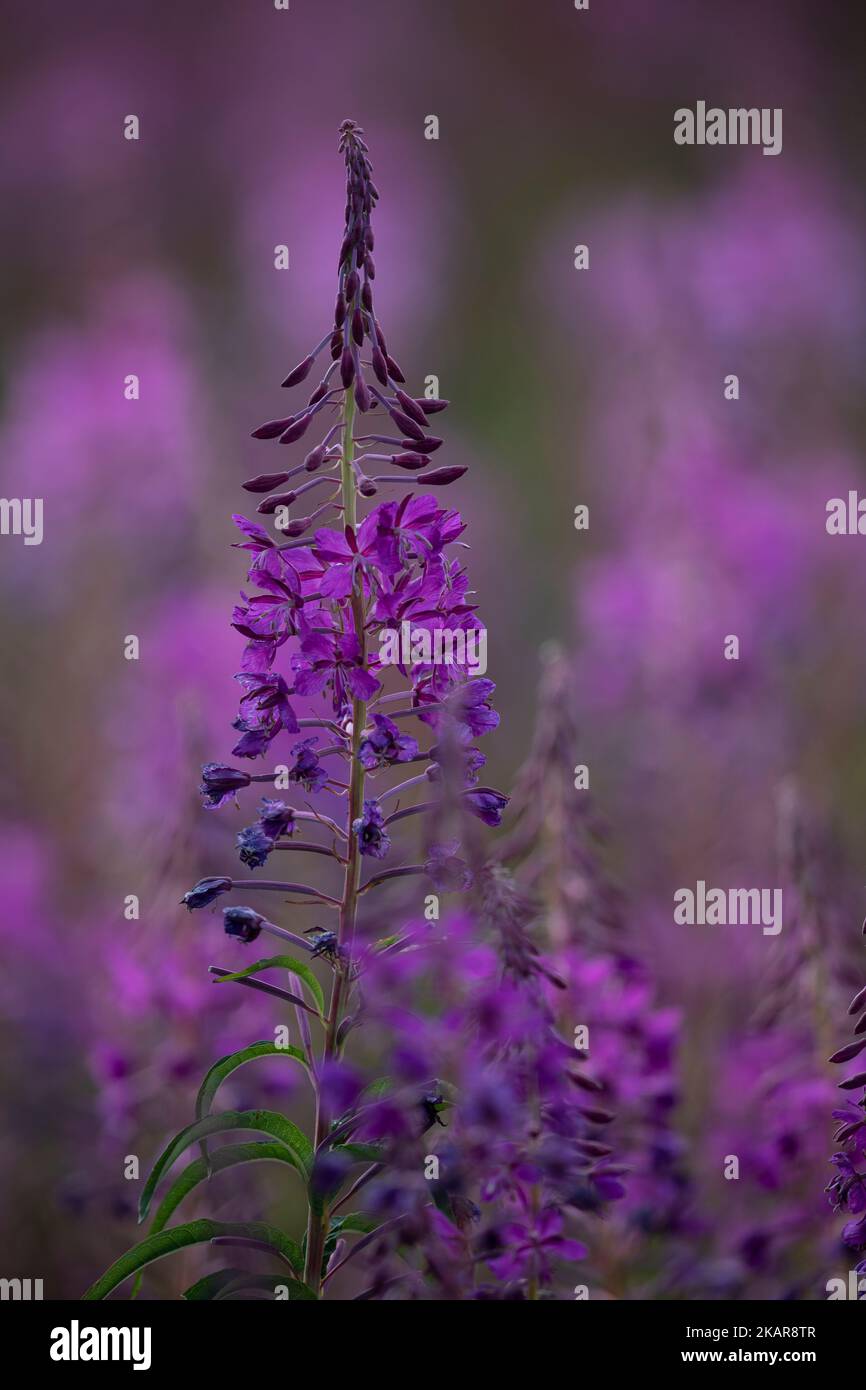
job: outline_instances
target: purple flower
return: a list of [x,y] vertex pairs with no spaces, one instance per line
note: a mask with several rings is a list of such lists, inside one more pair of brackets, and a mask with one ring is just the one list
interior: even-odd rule
[[252,868],[261,867],[267,860],[274,846],[274,840],[263,829],[260,824],[256,823],[240,831],[237,837],[239,856],[241,862]]
[[428,856],[424,869],[439,892],[454,892],[465,891],[472,885],[473,877],[465,861],[456,854],[460,843],[456,840],[431,846],[428,852]]
[[225,877],[208,877],[201,880],[182,897],[181,902],[190,911],[208,906],[221,894],[230,890],[233,885],[233,879]]
[[368,799],[364,801],[362,816],[353,821],[352,831],[358,838],[360,853],[378,859],[385,859],[390,849],[391,840],[384,825],[384,815],[378,801],[374,799]]
[[581,1242],[562,1236],[563,1220],[561,1213],[552,1207],[546,1207],[533,1219],[526,1224],[508,1223],[501,1228],[499,1234],[504,1253],[488,1261],[491,1267],[501,1279],[517,1279],[525,1276],[538,1279],[543,1285],[550,1282],[552,1261],[559,1259],[576,1261],[586,1259],[589,1251]]
[[[314,736],[295,744],[292,748],[293,761],[289,768],[288,775],[289,780],[298,784],[310,793],[319,791],[328,781],[328,773],[320,764],[317,754],[313,751],[319,740]],[[277,806],[283,803],[272,803]]]
[[419,754],[418,742],[410,735],[401,733],[395,722],[380,714],[373,714],[374,730],[364,734],[360,743],[358,756],[363,767],[368,771],[373,771],[395,764],[412,760]]
[[509,798],[503,794],[491,788],[472,789],[464,795],[464,802],[471,813],[481,819],[484,824],[493,827],[498,826],[501,822],[503,809],[507,806]]
[[235,798],[237,791],[249,785],[252,779],[247,773],[229,766],[216,763],[207,763],[202,769],[202,782],[200,791],[205,800],[205,806],[209,809],[214,809]]
[[338,635],[334,633],[311,632],[302,639],[300,650],[293,658],[293,667],[295,674],[295,689],[299,695],[309,696],[319,693],[329,685],[333,693],[333,708],[338,714],[348,706],[350,697],[366,701],[380,689],[380,683],[364,666],[361,644],[355,634]]

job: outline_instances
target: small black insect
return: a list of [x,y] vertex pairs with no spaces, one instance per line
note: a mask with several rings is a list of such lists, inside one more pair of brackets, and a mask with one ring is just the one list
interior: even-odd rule
[[306,930],[305,934],[309,935],[317,933],[313,942],[311,954],[313,958],[323,956],[333,964],[338,962],[343,953],[335,932],[315,927]]

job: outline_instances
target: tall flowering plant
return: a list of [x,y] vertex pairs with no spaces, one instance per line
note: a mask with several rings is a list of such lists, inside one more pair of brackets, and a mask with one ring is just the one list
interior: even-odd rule
[[841,1236],[846,1245],[863,1256],[856,1267],[857,1274],[866,1274],[866,1192],[866,1071],[862,1067],[863,1054],[866,1049],[866,985],[852,999],[847,1013],[853,1017],[859,1016],[854,1027],[855,1040],[836,1051],[829,1060],[835,1064],[848,1064],[857,1059],[854,1072],[838,1084],[847,1096],[844,1106],[832,1113],[840,1123],[833,1137],[840,1149],[831,1158],[837,1174],[827,1188],[834,1209],[847,1212],[852,1217],[842,1229]]
[[[393,880],[425,873],[439,889],[467,886],[470,875],[454,844],[428,835],[423,862],[377,866],[391,856],[394,827],[405,818],[423,813],[438,828],[450,814],[498,825],[507,797],[478,783],[485,759],[473,740],[497,727],[492,682],[472,674],[465,638],[475,622],[466,569],[451,551],[465,524],[429,491],[454,483],[466,468],[430,465],[442,442],[428,423],[448,402],[409,395],[374,310],[373,210],[378,198],[362,130],[347,120],[339,131],[347,172],[347,201],[333,327],[282,382],[287,389],[301,385],[322,356],[331,361],[302,409],[258,427],[253,436],[292,446],[319,423],[325,431],[301,462],[245,482],[276,530],[236,515],[252,589],[233,611],[233,625],[246,640],[238,678],[241,693],[233,758],[252,765],[276,748],[289,756],[280,774],[293,799],[263,797],[255,818],[238,836],[239,862],[253,872],[291,852],[327,862],[340,884],[338,892],[287,876],[208,875],[182,899],[191,912],[229,898],[222,915],[227,936],[248,944],[273,936],[280,951],[236,971],[211,967],[218,981],[234,981],[278,999],[295,1014],[298,1040],[259,1041],[217,1061],[201,1083],[193,1122],[170,1141],[140,1193],[139,1220],[152,1219],[149,1235],[113,1265],[84,1297],[99,1300],[152,1262],[186,1246],[211,1242],[267,1249],[281,1260],[285,1273],[253,1276],[231,1267],[203,1277],[185,1296],[200,1299],[280,1289],[284,1298],[318,1299],[329,1268],[345,1262],[346,1236],[360,1234],[355,1250],[383,1235],[387,1221],[341,1208],[382,1168],[383,1144],[398,1103],[426,1130],[447,1104],[434,1079],[415,1076],[409,1097],[388,1079],[364,1087],[343,1056],[346,1040],[363,1013],[361,981],[365,953],[384,956],[412,948],[412,932],[398,932],[371,944],[355,941],[360,901]],[[308,1206],[306,1230],[299,1241],[267,1223],[200,1220],[168,1225],[183,1200],[215,1171],[264,1159],[293,1167],[303,1184]],[[311,1136],[277,1110],[212,1111],[219,1089],[241,1066],[277,1055],[303,1070],[313,1091],[314,1122]],[[275,777],[231,764],[206,764],[201,789],[207,807],[215,809]],[[242,900],[264,894],[300,909],[312,906],[326,919],[321,925],[295,932]],[[183,1153],[198,1143],[201,1153],[178,1175],[153,1213],[155,1193]],[[242,1130],[265,1137],[208,1150],[209,1138]],[[326,791],[339,800],[340,812],[328,815],[308,800]],[[330,976],[326,992],[312,962],[325,964]],[[433,649],[450,653],[445,662],[432,660]]]

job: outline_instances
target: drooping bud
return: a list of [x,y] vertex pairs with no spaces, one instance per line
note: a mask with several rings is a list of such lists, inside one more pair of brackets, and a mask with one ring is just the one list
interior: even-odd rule
[[312,416],[312,412],[306,412],[298,417],[293,424],[280,435],[280,442],[283,444],[289,444],[295,442],[304,435],[311,422]]
[[429,456],[412,451],[407,451],[391,455],[390,460],[391,463],[403,468],[415,470],[426,467],[430,462]]
[[278,472],[280,473],[261,474],[252,479],[246,481],[241,485],[245,491],[256,493],[269,492],[283,484],[290,476],[288,472]]
[[324,460],[326,455],[326,445],[320,444],[310,451],[304,459],[304,468],[309,472],[314,472],[320,467]]
[[278,437],[294,422],[295,418],[293,415],[285,418],[268,422],[262,425],[252,432],[252,437],[266,440]]
[[290,388],[301,383],[305,380],[311,369],[315,360],[314,355],[309,355],[300,362],[288,375],[282,383],[283,387]]
[[463,476],[468,470],[468,465],[451,465],[435,469],[418,477],[418,481],[435,486],[446,486]]

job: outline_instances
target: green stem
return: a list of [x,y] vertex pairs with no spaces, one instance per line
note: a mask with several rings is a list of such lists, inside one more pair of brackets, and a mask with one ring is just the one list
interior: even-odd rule
[[[353,705],[351,748],[351,767],[346,828],[348,847],[344,873],[344,885],[339,914],[339,942],[350,946],[353,940],[361,866],[358,839],[352,828],[353,822],[362,815],[365,773],[358,756],[361,737],[366,719],[366,702],[355,699]],[[321,1287],[323,1251],[329,1222],[328,1206],[310,1201],[304,1281],[318,1295]],[[353,394],[350,389],[346,394],[343,417],[344,426],[341,473],[344,524],[356,526],[356,490],[352,463],[354,448],[352,434],[355,406]],[[346,976],[339,959],[335,966],[324,1041],[322,1060],[327,1062],[337,1054],[336,1036],[341,1018]],[[361,647],[362,664],[365,659],[365,612],[360,577],[351,601],[355,632]],[[315,1148],[323,1143],[327,1133],[327,1117],[319,1097],[316,1103]]]

